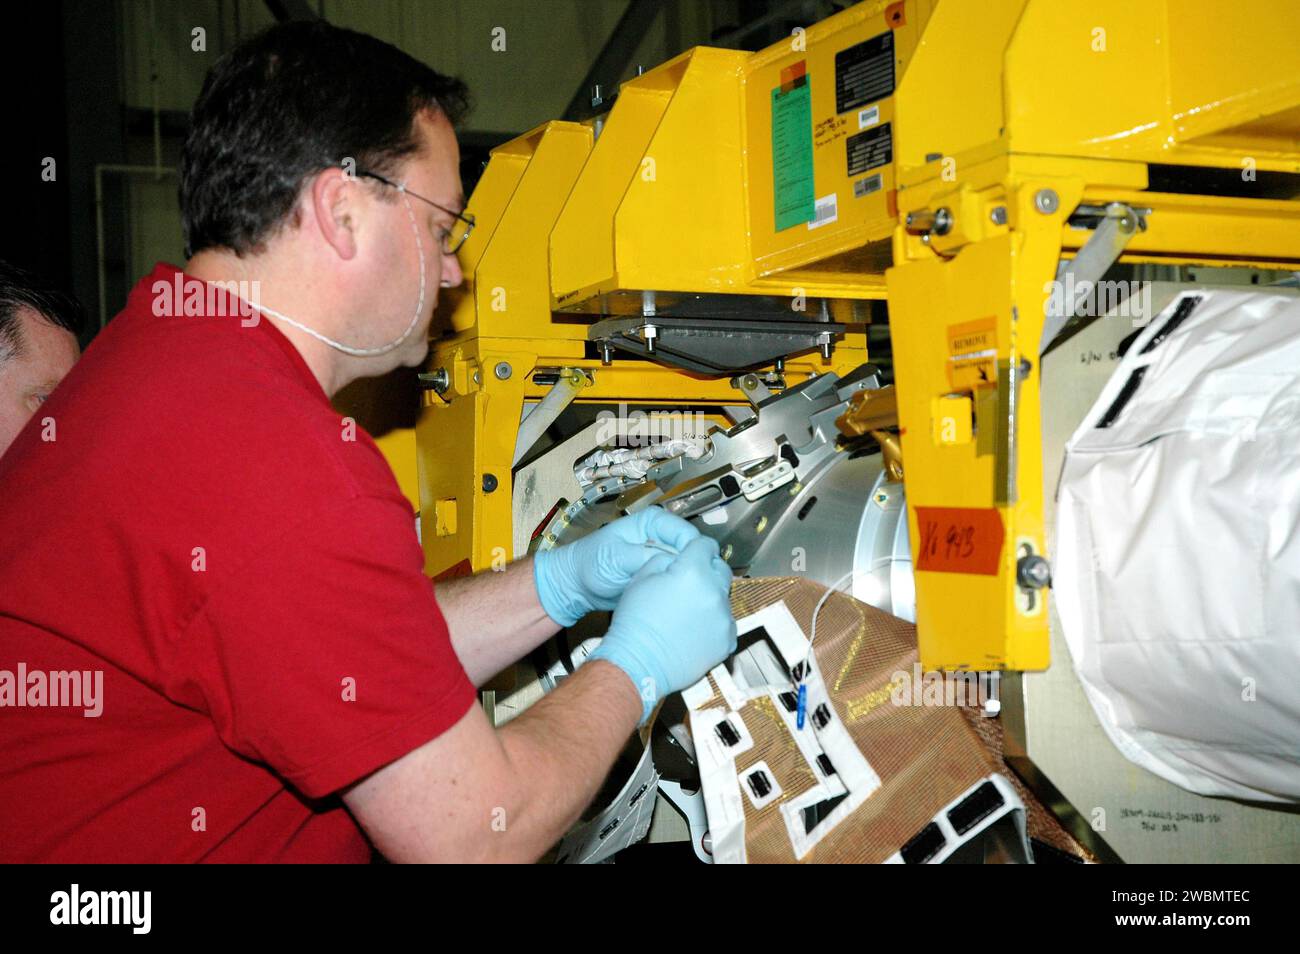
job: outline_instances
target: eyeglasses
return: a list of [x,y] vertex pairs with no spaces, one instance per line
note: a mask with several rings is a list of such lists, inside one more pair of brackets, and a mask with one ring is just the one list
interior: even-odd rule
[[456,212],[415,193],[404,186],[375,173],[367,171],[359,171],[354,174],[360,177],[370,178],[420,200],[445,213],[452,216],[457,220],[451,229],[443,232],[440,242],[443,255],[455,255],[463,245],[473,230],[477,219],[471,214]]

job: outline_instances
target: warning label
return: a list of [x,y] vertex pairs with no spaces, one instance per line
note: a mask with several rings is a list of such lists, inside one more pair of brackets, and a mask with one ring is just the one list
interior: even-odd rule
[[889,96],[895,87],[894,53],[893,32],[886,32],[835,54],[836,112],[841,113]]
[[885,123],[852,136],[846,140],[847,174],[851,177],[888,164],[892,161],[892,140],[891,123]]
[[974,321],[948,326],[947,337],[949,358],[947,367],[949,383],[953,391],[968,391],[997,383],[997,325],[994,316]]

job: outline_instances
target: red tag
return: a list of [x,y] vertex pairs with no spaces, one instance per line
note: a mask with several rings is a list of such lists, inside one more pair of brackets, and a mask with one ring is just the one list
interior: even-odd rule
[[988,575],[997,575],[1004,536],[1003,524],[997,508],[918,507],[916,511],[920,540],[917,570]]

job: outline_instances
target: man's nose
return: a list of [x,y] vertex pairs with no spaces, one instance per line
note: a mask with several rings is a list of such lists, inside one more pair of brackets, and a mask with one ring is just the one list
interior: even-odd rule
[[443,260],[441,281],[444,287],[455,288],[460,286],[463,281],[463,275],[457,254],[443,254]]

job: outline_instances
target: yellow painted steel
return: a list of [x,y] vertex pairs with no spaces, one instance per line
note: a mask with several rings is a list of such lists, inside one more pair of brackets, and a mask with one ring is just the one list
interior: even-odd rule
[[[859,107],[837,114],[836,55],[873,38],[888,35],[893,45],[895,75],[901,77],[909,68],[933,5],[927,0],[912,0],[906,3],[863,2],[751,57],[746,69],[746,146],[750,216],[750,242],[755,280],[777,283],[806,282],[848,297],[881,296],[884,270],[890,262],[889,242],[897,217],[895,205],[895,171],[892,163],[849,176],[846,149],[847,139],[866,130],[896,129],[898,118],[892,94],[873,101],[869,117]],[[835,222],[815,228],[775,229],[772,150],[771,91],[781,86],[783,71],[802,63],[811,89],[814,151],[813,162],[816,198],[833,196],[838,215]],[[866,183],[878,172],[881,180],[868,193],[857,195],[854,183]]]
[[[593,377],[577,401],[713,407],[741,402],[730,382],[620,358],[605,367],[586,349],[587,326],[604,315],[640,314],[641,294],[828,298],[836,313],[861,300],[887,298],[914,563],[922,663],[928,667],[1036,669],[1048,665],[1046,591],[1026,591],[1016,583],[1016,559],[1045,552],[1040,416],[1039,344],[1047,296],[1060,259],[1076,253],[1093,233],[1067,222],[1078,204],[1120,202],[1151,211],[1120,261],[1300,267],[1300,202],[1283,184],[1265,198],[1152,191],[1174,166],[1197,166],[1252,182],[1257,174],[1300,172],[1300,60],[1290,48],[1300,31],[1300,3],[1261,0],[1245,10],[1211,0],[874,0],[859,4],[756,54],[698,47],[626,83],[601,125],[551,122],[495,150],[469,205],[480,223],[461,253],[468,284],[450,313],[450,335],[436,344],[430,368],[446,372],[446,389],[428,393],[417,433],[422,529],[429,573],[463,564],[477,570],[511,557],[511,468],[521,411],[547,393],[534,374],[579,366]],[[834,215],[776,229],[773,143],[774,90],[809,84],[813,193]],[[994,513],[1003,531],[986,566],[928,558],[917,506],[929,513]],[[863,43],[892,49],[895,87],[870,103],[840,110],[836,84]],[[805,354],[785,363],[789,383],[829,369],[843,374],[867,358],[860,326],[838,346],[831,363]],[[849,138],[888,125],[886,161],[853,172]],[[945,234],[913,235],[903,227],[908,213],[948,209],[953,225]],[[988,342],[992,355],[972,360],[957,354],[970,341]],[[1056,205],[1035,203],[1048,189]]]
[[[519,422],[526,403],[540,400],[549,388],[533,382],[534,374],[566,367],[587,369],[593,381],[576,400],[585,403],[723,406],[745,402],[727,379],[710,378],[640,361],[615,360],[609,367],[584,356],[587,322],[560,319],[551,312],[551,267],[547,249],[550,229],[566,202],[579,195],[573,184],[592,154],[593,131],[591,125],[552,121],[495,150],[468,206],[478,224],[460,254],[466,286],[449,297],[451,333],[434,344],[429,367],[445,371],[448,383],[443,393],[427,392],[417,431],[421,526],[427,573],[438,575],[457,567],[478,570],[512,560],[512,465]],[[828,370],[843,374],[865,360],[865,335],[858,330],[827,363],[818,355],[790,358],[785,367],[786,380],[792,384]],[[576,241],[598,258],[602,245],[590,236]],[[608,125],[599,141],[616,142]],[[634,98],[622,104],[638,107]]]
[[[1299,171],[1300,62],[1284,38],[1300,33],[1300,5],[1260,2],[1247,12],[1216,2],[1143,3],[1004,0],[978,4],[940,2],[927,24],[922,45],[896,94],[900,222],[910,211],[949,209],[954,223],[947,235],[917,236],[896,227],[887,286],[917,590],[921,658],[925,666],[1032,669],[1048,664],[1045,590],[1030,595],[1015,582],[1018,556],[1045,552],[1039,400],[1038,349],[1047,299],[1059,260],[1080,249],[1093,233],[1066,224],[1077,204],[1119,202],[1148,210],[1147,229],[1130,240],[1123,262],[1246,264],[1264,268],[1295,268],[1300,262],[1300,208],[1295,191],[1279,200],[1151,192],[1151,165],[1216,166],[1249,181],[1257,170]],[[1005,529],[995,575],[927,570],[922,557],[926,541],[916,508],[995,509]],[[998,379],[990,388],[952,380],[953,328],[992,322]],[[975,439],[947,441],[937,414],[951,411],[956,396],[970,397]],[[1033,199],[1044,189],[1056,195],[1055,208],[1042,212]],[[1008,371],[1027,362],[1013,403]]]

